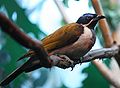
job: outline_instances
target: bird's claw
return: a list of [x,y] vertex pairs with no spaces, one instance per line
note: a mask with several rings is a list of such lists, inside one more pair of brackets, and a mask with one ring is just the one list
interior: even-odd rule
[[65,55],[59,55],[59,56],[61,59],[58,64],[58,67],[60,67],[64,69],[71,67],[72,69],[72,71],[75,66],[74,61],[70,59],[70,58]]
[[72,71],[75,66],[76,65],[73,65],[69,67],[73,68],[70,70]]
[[75,66],[76,64],[80,64],[81,65],[82,64],[82,60],[81,59],[77,59],[79,60],[74,61]]
[[80,58],[79,62],[80,66],[82,64],[82,60]]

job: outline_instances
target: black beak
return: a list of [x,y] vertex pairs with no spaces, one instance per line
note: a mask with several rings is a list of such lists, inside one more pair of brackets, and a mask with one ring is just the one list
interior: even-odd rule
[[91,23],[88,23],[87,27],[91,29],[94,29],[95,26],[100,19],[104,19],[105,17],[106,16],[98,15],[94,18],[92,18],[94,19],[89,22]]
[[98,15],[95,19],[94,17],[94,21],[98,21],[98,20],[106,18],[106,17],[102,15]]

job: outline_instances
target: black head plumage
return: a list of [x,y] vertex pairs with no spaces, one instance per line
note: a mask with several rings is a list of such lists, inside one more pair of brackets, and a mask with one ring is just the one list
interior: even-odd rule
[[95,14],[89,13],[85,13],[87,14],[84,14],[78,19],[76,23],[85,25],[91,29],[94,29],[95,26],[99,20],[105,18],[105,16]]
[[97,14],[87,13],[85,14],[84,14],[78,19],[76,23],[82,24],[86,24],[90,22],[93,18],[97,17]]

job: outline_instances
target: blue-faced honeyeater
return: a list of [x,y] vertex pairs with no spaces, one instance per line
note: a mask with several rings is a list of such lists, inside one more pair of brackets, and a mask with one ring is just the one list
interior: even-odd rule
[[[51,34],[47,36],[43,39],[41,40],[43,44],[43,46],[48,53],[48,55],[65,55],[69,58],[74,62],[79,61],[80,59],[80,57],[84,56],[92,47],[94,45],[96,38],[94,31],[94,28],[98,21],[101,19],[105,18],[104,16],[95,14],[87,13],[86,13],[79,18],[76,23],[71,23],[64,26],[60,28]],[[25,58],[25,57],[29,57],[29,60],[26,62],[20,67],[13,72],[3,80],[0,84],[2,86],[9,84],[12,80],[14,80],[17,76],[23,72],[28,72],[32,71],[41,67],[39,63],[40,59],[43,59],[39,57],[38,57],[34,51],[32,50],[30,50],[30,51],[19,59],[19,60]],[[34,63],[37,61],[38,61],[38,63]]]

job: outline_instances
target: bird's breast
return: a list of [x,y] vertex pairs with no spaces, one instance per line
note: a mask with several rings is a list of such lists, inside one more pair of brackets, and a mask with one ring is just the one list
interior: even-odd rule
[[64,48],[63,51],[66,55],[70,57],[71,59],[76,60],[83,56],[89,51],[90,51],[90,50],[94,44],[96,39],[94,31],[89,29],[86,27],[84,27],[84,33],[82,34],[81,35],[77,41],[71,45],[67,47]]
[[73,47],[76,48],[76,52],[80,53],[81,56],[85,55],[92,47],[94,44],[96,39],[94,31],[86,27],[84,27],[84,32],[74,44],[73,42]]
[[77,41],[72,44],[70,44],[70,45],[54,51],[53,50],[52,54],[62,54],[66,55],[72,59],[74,59],[74,60],[79,58],[86,54],[92,47],[94,45],[96,37],[95,38],[95,34],[94,31],[89,29],[90,28],[84,27],[84,31],[83,34],[81,34]]
[[89,45],[94,45],[96,37],[95,38],[95,34],[93,30],[88,28],[89,27],[84,27],[84,30],[83,35],[82,33],[78,40],[74,43],[73,42],[73,47],[74,45],[77,46],[75,45],[81,46],[85,46],[87,49],[87,45],[89,48]]

